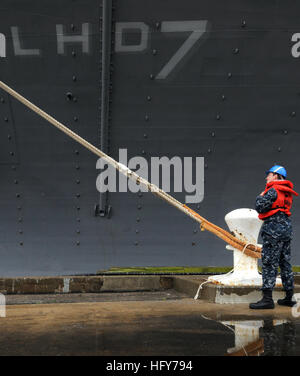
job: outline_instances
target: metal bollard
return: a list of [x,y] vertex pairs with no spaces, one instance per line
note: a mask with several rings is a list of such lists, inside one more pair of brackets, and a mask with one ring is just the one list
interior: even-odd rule
[[[210,282],[226,286],[262,286],[262,278],[258,271],[258,259],[247,256],[240,251],[227,244],[226,249],[233,251],[233,261],[234,267],[232,271],[224,275],[214,276],[208,277]],[[243,208],[241,209],[237,209],[229,213],[225,216],[225,220],[231,232],[238,238],[249,244],[257,244],[258,235],[263,222],[258,217],[258,213],[252,209]],[[282,286],[281,279],[277,277],[276,282],[276,286]]]

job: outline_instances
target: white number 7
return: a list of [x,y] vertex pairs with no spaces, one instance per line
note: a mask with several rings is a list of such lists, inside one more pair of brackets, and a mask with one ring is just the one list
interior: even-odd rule
[[208,21],[204,20],[200,21],[163,21],[161,25],[161,32],[169,33],[170,32],[186,32],[190,31],[192,32],[183,44],[171,58],[168,62],[157,75],[155,79],[159,80],[166,79],[167,77],[175,68],[182,60],[193,47],[197,43],[207,30],[208,25]]
[[0,34],[0,58],[2,57],[6,57],[6,40],[4,35],[2,34]]

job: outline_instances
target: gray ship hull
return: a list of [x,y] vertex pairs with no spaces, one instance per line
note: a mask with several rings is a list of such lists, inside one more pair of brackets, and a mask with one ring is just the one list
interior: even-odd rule
[[[224,216],[235,208],[254,207],[255,197],[265,188],[264,172],[275,163],[285,165],[296,190],[300,183],[300,175],[298,166],[300,79],[300,47],[299,2],[293,1],[206,1],[189,0],[184,3],[176,0],[154,1],[140,0],[98,1],[44,0],[37,3],[30,0],[2,0],[0,31],[0,79],[84,138],[118,160],[120,149],[127,149],[128,159],[141,155],[150,163],[152,157],[204,157],[204,197],[188,206],[219,226],[225,227]],[[0,198],[0,276],[80,274],[91,273],[114,266],[215,266],[232,265],[232,253],[225,250],[225,244],[208,232],[201,232],[197,223],[148,192],[137,193],[127,192],[99,193],[96,184],[100,172],[97,168],[97,157],[6,94],[0,91],[0,167],[1,175]],[[299,266],[300,221],[299,200],[295,199],[292,218],[294,227],[293,263]],[[187,191],[175,192],[172,183],[169,193],[184,204]]]

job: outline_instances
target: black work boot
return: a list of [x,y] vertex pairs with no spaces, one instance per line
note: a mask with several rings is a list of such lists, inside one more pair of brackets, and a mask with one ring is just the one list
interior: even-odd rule
[[263,289],[263,298],[259,301],[256,303],[250,303],[249,308],[252,309],[273,309],[274,307],[274,302],[272,298],[272,289]]
[[293,307],[296,303],[297,302],[292,300],[294,292],[293,290],[286,290],[286,295],[284,299],[280,299],[276,302],[280,305],[284,306]]

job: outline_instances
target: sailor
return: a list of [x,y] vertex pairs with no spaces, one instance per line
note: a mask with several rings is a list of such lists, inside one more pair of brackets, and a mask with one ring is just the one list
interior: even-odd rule
[[282,283],[286,294],[285,298],[278,300],[278,304],[292,307],[296,302],[292,300],[294,285],[294,280],[291,263],[291,250],[292,228],[290,217],[293,196],[299,196],[293,189],[293,183],[286,179],[287,175],[286,169],[282,166],[276,165],[266,172],[266,188],[256,199],[256,209],[259,214],[259,218],[264,221],[261,230],[261,235],[263,240],[262,255],[262,286],[263,298],[256,303],[251,303],[249,307],[252,309],[270,309],[274,308],[274,302],[272,296],[272,292],[275,285],[278,269],[280,266]]

